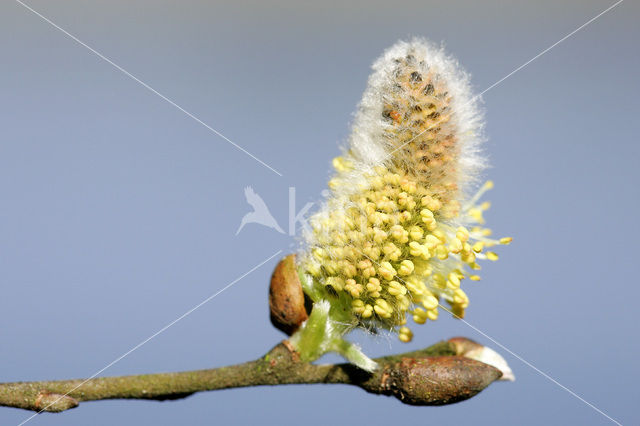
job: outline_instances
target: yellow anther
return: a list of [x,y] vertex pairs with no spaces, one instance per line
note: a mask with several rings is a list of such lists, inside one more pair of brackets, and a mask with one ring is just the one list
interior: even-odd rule
[[502,244],[506,245],[511,243],[513,239],[512,237],[504,237],[499,240],[500,244]]
[[383,242],[387,237],[387,233],[379,228],[375,227],[373,229],[373,241],[379,244]]
[[430,196],[426,196],[421,199],[421,204],[426,207],[433,212],[440,210],[442,208],[442,204],[440,200],[437,199]]
[[388,287],[387,289],[388,293],[394,296],[399,297],[404,296],[407,292],[407,290],[405,286],[396,281],[391,281],[388,283]]
[[468,297],[464,291],[460,289],[457,289],[454,293],[454,303],[460,305],[462,306],[460,307],[466,308],[468,305],[469,300]]
[[358,314],[362,314],[365,310],[365,306],[364,302],[360,299],[354,299],[352,302],[352,311]]
[[418,226],[414,226],[409,227],[408,233],[409,237],[413,240],[419,240],[423,238],[424,233],[423,229]]
[[394,278],[397,273],[396,271],[390,263],[386,261],[382,262],[381,261],[380,267],[379,265],[378,271],[381,277],[387,280],[390,280]]
[[328,187],[333,190],[337,189],[340,185],[341,184],[341,180],[337,178],[331,178],[328,183]]
[[469,231],[464,227],[460,226],[459,228],[458,226],[456,233],[456,237],[463,243],[467,241],[469,237]]
[[412,194],[416,192],[417,186],[415,182],[408,180],[406,177],[401,179],[401,189],[406,192],[410,194]]
[[487,180],[483,186],[483,188],[486,190],[490,190],[494,188],[494,182],[491,180]]
[[375,269],[372,263],[369,259],[365,259],[361,261],[359,261],[357,266],[361,271],[361,273],[364,278],[368,278],[374,275],[375,275]]
[[469,278],[471,281],[480,281],[481,279],[482,278],[478,275],[470,275]]
[[432,222],[436,220],[435,219],[432,211],[428,209],[422,209],[420,212],[421,217],[423,222],[427,223],[427,224]]
[[418,279],[414,277],[410,277],[406,279],[405,284],[407,288],[415,298],[419,297],[427,292],[426,286],[423,282]]
[[306,270],[313,276],[317,278],[321,276],[322,269],[321,268],[320,264],[319,264],[315,262],[309,262],[305,264],[305,266]]
[[369,215],[368,218],[369,223],[370,223],[375,226],[381,226],[384,222],[384,214],[376,211]]
[[437,308],[439,304],[438,300],[435,296],[431,295],[427,295],[422,301],[423,306],[428,310],[432,310]]
[[393,311],[391,307],[387,301],[383,299],[379,298],[375,300],[374,310],[380,317],[385,318],[390,318],[392,314]]
[[373,313],[373,308],[370,304],[366,304],[362,313],[361,316],[366,319],[371,317]]
[[420,308],[416,308],[413,312],[413,321],[419,324],[423,324],[426,322],[427,318],[427,312],[424,310]]
[[337,263],[337,262],[331,260],[327,260],[323,262],[324,267],[327,273],[331,275],[336,274],[339,272],[339,267]]
[[456,274],[452,272],[448,275],[447,286],[448,287],[452,289],[456,289],[460,287],[460,279],[457,274]]
[[448,257],[449,253],[447,247],[444,246],[444,245],[440,245],[436,247],[436,256],[441,260],[446,260]]
[[364,259],[364,260],[359,261],[357,265],[358,269],[364,270],[372,266],[372,262],[368,259]]
[[344,275],[350,278],[356,276],[357,272],[355,265],[345,260],[341,262],[341,269]]
[[492,261],[496,261],[500,258],[499,257],[495,252],[488,252],[486,253],[487,259],[488,259]]
[[345,284],[343,279],[339,277],[328,277],[326,280],[325,285],[330,286],[336,290],[339,291],[343,289]]
[[398,225],[395,225],[390,228],[390,234],[394,239],[400,243],[406,243],[408,240],[408,233],[402,226]]
[[437,246],[441,245],[441,241],[435,236],[433,235],[427,235],[425,239],[425,243],[426,247],[430,250],[435,250]]
[[315,248],[312,250],[312,254],[315,259],[320,262],[321,262],[325,259],[328,258],[326,251],[320,248]]
[[391,260],[393,261],[397,261],[401,255],[402,253],[400,249],[393,243],[392,242],[388,242],[384,245],[383,250],[384,254]]
[[369,278],[369,280],[367,284],[366,285],[366,289],[369,294],[373,297],[379,297],[382,290],[382,287],[380,281],[376,278],[371,277],[373,278]]
[[433,321],[437,320],[438,316],[439,313],[437,309],[432,309],[434,310],[428,310],[426,315],[428,319]]
[[403,260],[400,265],[398,270],[398,274],[402,276],[407,276],[411,274],[414,271],[415,267],[412,261],[408,260]]
[[404,326],[398,330],[398,336],[399,340],[406,343],[411,341],[413,337],[413,333],[412,332],[408,327]]
[[466,251],[461,254],[461,260],[466,263],[469,264],[471,264],[475,262],[476,257],[474,252],[472,251]]
[[421,256],[422,252],[422,248],[423,246],[419,243],[415,241],[413,241],[409,243],[409,251],[412,256],[417,256],[415,257]]
[[450,241],[449,245],[449,249],[451,253],[458,254],[463,248],[463,244],[462,242],[459,238],[455,237]]
[[440,210],[442,207],[442,202],[439,200],[437,199],[433,199],[425,206],[429,209],[434,212]]
[[485,201],[480,205],[480,209],[483,211],[484,211],[488,210],[491,206],[491,203],[489,201]]
[[375,261],[376,260],[380,257],[381,251],[379,247],[375,246],[366,246],[363,250],[363,254],[364,254],[369,258]]
[[415,209],[416,205],[416,201],[412,198],[414,197],[409,196],[406,200],[406,202],[404,206],[407,210],[411,210]]
[[351,294],[351,296],[355,298],[360,296],[362,293],[364,289],[362,285],[357,283],[356,282],[356,281],[352,279],[349,279],[345,281],[345,287],[344,285],[345,290]]
[[483,250],[484,246],[484,243],[480,241],[477,241],[472,247],[472,248],[474,252],[479,253]]

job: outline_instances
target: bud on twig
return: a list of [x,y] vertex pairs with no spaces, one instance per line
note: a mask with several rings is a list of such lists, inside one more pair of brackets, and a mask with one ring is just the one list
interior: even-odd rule
[[38,395],[35,401],[35,409],[39,411],[56,412],[60,412],[77,407],[80,403],[75,399],[70,396],[46,391],[41,391]]
[[295,253],[286,257],[279,262],[274,271],[271,280],[269,292],[270,319],[274,326],[288,335],[292,335],[303,322],[307,320],[308,316],[305,306],[305,298],[298,273],[295,260]]
[[438,356],[436,357],[414,358],[404,358],[389,371],[389,386],[393,395],[406,404],[413,405],[443,405],[461,401],[473,397],[494,381],[500,378],[502,374],[498,369],[482,362],[460,356]]

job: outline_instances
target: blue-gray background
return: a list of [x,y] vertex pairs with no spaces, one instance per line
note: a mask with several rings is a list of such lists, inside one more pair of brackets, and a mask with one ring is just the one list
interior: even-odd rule
[[[484,89],[613,3],[605,1],[430,1],[335,2],[69,1],[30,1],[36,9],[284,174],[277,176],[13,1],[0,2],[0,381],[58,379],[89,376],[281,248],[285,253],[296,248],[296,239],[253,224],[234,236],[242,216],[249,211],[242,189],[250,184],[265,200],[282,226],[287,227],[289,186],[297,187],[297,207],[319,198],[340,142],[348,135],[350,117],[365,86],[371,62],[397,39],[417,35],[444,42],[472,75],[477,92]],[[488,221],[497,234],[515,237],[498,262],[485,266],[481,283],[468,283],[470,322],[624,424],[638,424],[638,269],[639,98],[638,5],[628,0],[484,95],[492,166],[487,175],[496,181]],[[516,383],[497,383],[470,401],[443,408],[415,408],[344,386],[257,388],[200,394],[178,402],[109,401],[86,404],[62,415],[40,415],[30,425],[190,424],[609,424],[605,418],[501,349],[517,375]],[[267,321],[266,291],[276,258],[103,373],[113,375],[206,368],[256,358],[283,337]],[[444,315],[438,322],[415,328],[416,337],[408,347],[393,339],[358,337],[369,354],[380,355],[419,347],[459,334],[496,346],[463,324]],[[16,424],[30,413],[0,407],[0,424]]]

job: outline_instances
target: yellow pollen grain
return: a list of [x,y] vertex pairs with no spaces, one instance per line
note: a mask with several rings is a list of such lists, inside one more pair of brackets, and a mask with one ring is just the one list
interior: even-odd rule
[[487,259],[488,259],[492,261],[496,261],[500,258],[499,257],[495,252],[488,252],[486,253]]
[[404,326],[398,330],[398,337],[400,341],[407,343],[411,341],[413,337],[413,333],[412,332],[408,327]]

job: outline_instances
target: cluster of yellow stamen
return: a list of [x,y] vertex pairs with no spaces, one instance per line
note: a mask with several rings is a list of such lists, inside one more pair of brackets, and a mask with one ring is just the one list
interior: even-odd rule
[[348,300],[357,325],[379,327],[396,330],[401,341],[410,342],[413,333],[406,325],[408,315],[418,324],[437,319],[441,300],[448,302],[451,313],[462,318],[470,300],[460,286],[463,279],[478,281],[479,259],[497,260],[497,254],[487,249],[497,244],[509,244],[510,238],[495,240],[489,238],[491,231],[483,227],[483,212],[490,207],[488,203],[477,203],[483,192],[493,186],[488,181],[473,198],[465,200],[458,187],[460,150],[457,144],[455,125],[451,121],[451,99],[446,86],[436,73],[421,73],[425,66],[412,55],[396,60],[395,85],[385,96],[382,117],[386,124],[382,137],[391,155],[384,163],[361,171],[362,180],[354,181],[353,169],[361,166],[351,152],[333,160],[336,176],[328,183],[334,194],[324,212],[312,218],[313,237],[309,256],[303,257],[302,268],[333,297]]
[[[480,269],[477,261],[480,257],[496,261],[497,255],[484,249],[499,243],[507,244],[511,239],[489,240],[490,230],[481,227],[475,211],[482,212],[486,205],[471,205],[461,212],[474,226],[470,228],[464,226],[452,227],[446,218],[451,218],[451,211],[460,211],[456,200],[445,201],[402,171],[392,172],[381,166],[367,176],[368,187],[351,195],[348,208],[331,210],[329,214],[312,222],[317,242],[305,264],[306,271],[335,294],[343,293],[351,298],[352,311],[361,322],[393,328],[404,325],[409,314],[418,325],[437,318],[441,298],[448,302],[454,315],[462,317],[469,302],[467,295],[460,287],[462,279],[479,280],[479,276],[466,270],[476,271]],[[410,341],[412,333],[406,326],[398,330],[400,341]],[[334,162],[339,171],[344,165],[344,159],[338,158]],[[488,182],[483,189],[490,187]]]

